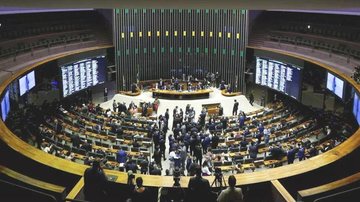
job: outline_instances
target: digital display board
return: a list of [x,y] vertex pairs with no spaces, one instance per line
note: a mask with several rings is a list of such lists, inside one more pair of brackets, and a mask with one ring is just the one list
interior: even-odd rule
[[327,72],[327,82],[326,86],[328,90],[329,90],[339,97],[342,98],[343,98],[344,86],[344,81],[334,75],[329,72]]
[[256,57],[256,74],[255,83],[260,85],[265,86],[283,93],[294,98],[298,100],[300,99],[301,85],[301,74],[302,68],[288,64],[275,60]]
[[5,121],[10,110],[10,105],[9,90],[6,90],[6,91],[3,98],[2,97],[1,104],[1,116],[3,121]]
[[35,85],[35,75],[34,71],[32,71],[27,74],[19,79],[19,86],[20,96],[24,95],[27,92],[32,89]]
[[106,79],[106,63],[105,56],[97,56],[99,57],[89,58],[72,63],[61,66],[62,83],[63,91],[63,98],[76,92],[98,84],[104,83]]

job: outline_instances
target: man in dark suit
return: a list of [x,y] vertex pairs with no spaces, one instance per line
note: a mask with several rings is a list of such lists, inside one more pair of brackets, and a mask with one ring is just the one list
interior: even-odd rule
[[104,91],[104,101],[105,103],[108,99],[108,90],[105,86]]
[[71,136],[72,146],[78,148],[79,148],[81,143],[81,139],[80,139],[79,135],[78,135],[73,132]]
[[212,149],[216,149],[219,143],[219,136],[216,134],[215,133],[212,137],[211,141],[211,145]]
[[232,115],[237,115],[237,112],[239,104],[237,101],[238,100],[234,100],[233,110]]
[[248,151],[250,158],[255,159],[257,158],[258,150],[258,145],[253,142],[251,142],[251,145],[248,149]]
[[167,107],[164,117],[165,115],[166,120],[169,121],[169,109]]
[[195,172],[196,176],[191,178],[188,185],[189,194],[188,195],[188,200],[186,201],[209,201],[211,196],[211,190],[209,181],[207,179],[203,179],[201,175],[202,171],[201,172],[201,167],[198,165],[195,170]]
[[103,170],[100,165],[100,163],[98,159],[97,159],[92,163],[92,167],[85,170],[84,177],[84,190],[85,200],[90,201],[106,201],[106,187],[108,182]]
[[290,148],[288,152],[287,153],[287,158],[288,164],[293,164],[293,163],[295,159],[296,152],[294,148],[292,147],[294,146],[290,146]]
[[131,89],[132,93],[136,93],[137,89],[137,87],[136,83],[134,83],[131,85]]
[[55,126],[54,127],[56,134],[62,133],[63,128],[61,123],[58,122],[58,120],[55,120]]
[[251,91],[249,95],[249,102],[253,107],[254,98],[253,91]]

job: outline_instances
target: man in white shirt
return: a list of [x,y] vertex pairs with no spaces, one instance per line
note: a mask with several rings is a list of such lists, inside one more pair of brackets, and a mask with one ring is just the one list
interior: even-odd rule
[[170,161],[169,165],[169,169],[172,174],[174,167],[175,169],[175,161],[174,163],[176,155],[176,154],[174,150],[172,150],[169,154],[169,161]]
[[228,179],[228,181],[229,187],[221,192],[217,199],[218,202],[242,202],[243,200],[243,195],[242,190],[241,188],[237,188],[235,187],[236,183],[236,177],[235,179],[234,175],[230,175]]

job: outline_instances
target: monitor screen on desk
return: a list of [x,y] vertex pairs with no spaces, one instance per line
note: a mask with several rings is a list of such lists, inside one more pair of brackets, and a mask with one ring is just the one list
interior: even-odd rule
[[327,89],[334,93],[336,95],[340,98],[342,99],[343,98],[344,86],[344,81],[339,78],[333,74],[329,72],[327,72],[327,86],[326,84]]

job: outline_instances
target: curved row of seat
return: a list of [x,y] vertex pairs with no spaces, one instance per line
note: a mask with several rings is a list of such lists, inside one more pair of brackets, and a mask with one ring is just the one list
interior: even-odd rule
[[71,33],[58,36],[55,36],[47,38],[37,40],[33,42],[21,43],[17,43],[14,47],[4,48],[0,48],[0,58],[5,58],[7,57],[25,53],[35,51],[33,50],[40,49],[49,48],[53,46],[57,46],[62,44],[65,45],[70,43],[88,41],[93,40],[95,39],[95,35],[91,32],[83,32],[79,33]]
[[[224,130],[221,128],[222,123],[219,119],[215,119],[216,128],[220,127],[219,129],[211,130],[209,132],[221,134],[219,147],[211,151],[216,156],[222,154],[227,156],[226,162],[214,162],[215,167],[220,167],[226,171],[234,171],[237,165],[241,165],[245,170],[249,169],[253,170],[262,166],[271,167],[284,163],[287,159],[282,156],[278,159],[266,154],[271,152],[268,144],[281,146],[285,150],[289,150],[289,146],[301,143],[310,138],[314,139],[318,150],[322,149],[329,144],[329,140],[325,142],[318,139],[321,129],[318,129],[314,121],[291,115],[282,104],[276,104],[272,108],[265,111],[260,111],[256,114],[249,116],[245,122],[246,126],[250,133],[245,135],[245,128],[240,128],[237,122],[237,117],[228,117],[228,128]],[[76,109],[77,110],[63,110],[62,113],[57,115],[56,120],[61,123],[65,130],[60,134],[54,134],[54,121],[48,121],[48,129],[53,135],[43,136],[48,144],[53,144],[57,151],[55,154],[64,158],[67,156],[59,154],[67,154],[74,153],[74,160],[80,160],[79,162],[83,164],[86,159],[90,156],[103,158],[108,160],[107,164],[110,169],[118,168],[119,164],[116,161],[116,154],[120,148],[128,152],[128,154],[136,159],[140,156],[145,157],[151,156],[148,148],[152,146],[151,135],[149,129],[154,122],[115,116],[107,117],[102,114],[95,114],[86,110]],[[241,145],[244,138],[247,142],[258,142],[257,137],[253,136],[257,131],[257,125],[260,121],[267,129],[276,128],[270,136],[268,143],[265,143],[263,137],[259,145],[259,157],[255,159],[250,159],[247,146]],[[71,136],[75,134],[79,135],[82,142],[88,142],[91,146],[91,150],[75,147]],[[117,134],[112,131],[111,124],[111,119],[121,120],[122,134]],[[144,147],[136,148],[130,147],[135,140]],[[234,133],[243,135],[240,137],[234,137]],[[104,127],[101,129],[93,129],[100,125]],[[140,164],[142,158],[137,162]]]
[[328,51],[332,53],[345,55],[346,56],[351,56],[355,58],[360,59],[360,53],[359,48],[353,47],[350,46],[345,43],[343,44],[336,43],[322,39],[323,40],[313,39],[308,36],[295,36],[290,33],[282,33],[272,32],[269,36],[269,40],[281,43],[284,43],[293,44],[297,46],[305,46],[317,49],[320,49]]
[[[66,46],[67,44],[93,40],[100,37],[96,30],[104,28],[104,23],[101,22],[101,18],[92,12],[85,12],[78,14],[66,14],[63,19],[59,19],[55,22],[50,19],[57,19],[58,15],[49,13],[40,14],[36,17],[43,17],[40,22],[35,21],[38,18],[26,17],[26,15],[19,15],[14,17],[8,16],[8,18],[1,16],[4,20],[2,23],[2,31],[0,34],[0,59],[4,59],[13,56],[29,52],[33,53],[34,50],[48,48],[53,46],[57,46],[62,44]],[[28,21],[31,25],[23,22],[24,21]],[[83,18],[76,18],[80,15]],[[84,17],[89,18],[84,21]],[[12,21],[8,19],[13,17]],[[12,24],[18,25],[16,27]]]
[[[351,144],[351,142],[355,144],[357,141],[355,137],[350,139],[352,141],[346,141],[343,146],[339,149],[334,149],[334,152],[326,152],[330,155],[324,154],[318,158],[314,158],[314,160],[310,159],[309,162],[305,162],[300,165],[289,166],[294,174],[290,174],[282,172],[283,174],[279,175],[278,171],[287,171],[284,169],[274,169],[273,175],[269,175],[270,172],[266,172],[266,180],[272,179],[275,175],[280,178],[284,178],[293,175],[297,175],[304,172],[312,172],[310,169],[310,171],[305,168],[299,170],[298,168],[301,166],[306,165],[306,167],[310,166],[311,169],[317,169],[320,167],[327,167],[328,164],[324,163],[323,157],[332,163],[333,162],[346,157],[346,155],[353,152],[357,146]],[[31,159],[38,157],[48,156],[40,154],[33,157],[30,157],[27,151],[23,151],[20,147],[12,145],[12,143],[8,141],[12,134],[3,128],[4,132],[2,135],[4,141],[9,144],[9,147],[16,148],[16,151],[24,152],[25,157]],[[50,167],[54,167],[56,169],[63,169],[72,174],[78,175],[82,172],[85,167],[79,166],[78,171],[74,172],[71,167],[74,166],[70,164],[66,167],[70,168],[60,167],[61,163],[58,163],[54,161],[52,162],[56,165],[50,165]],[[243,181],[239,183],[250,183],[263,182],[256,180],[250,180],[259,177],[264,180],[265,178],[261,178],[264,172],[258,172],[259,176],[254,174],[249,176],[248,178],[243,175],[237,176],[239,180],[241,177]],[[163,177],[159,178],[152,178],[156,180],[160,179],[163,184],[165,178],[171,180],[170,178]],[[23,147],[30,152],[34,152],[33,149],[35,148],[27,147]],[[24,145],[15,140],[16,144],[23,146]],[[154,183],[156,184],[156,182],[144,182],[149,184]],[[309,164],[314,164],[318,167],[313,167]],[[44,160],[35,160],[41,163]],[[119,179],[118,182],[123,182],[123,179]],[[184,180],[185,184],[187,181],[187,177]],[[124,175],[119,174],[120,177]],[[168,186],[169,183],[164,186]],[[52,160],[54,158],[49,158]],[[114,172],[109,172],[112,174]],[[347,146],[346,148],[343,147]]]

